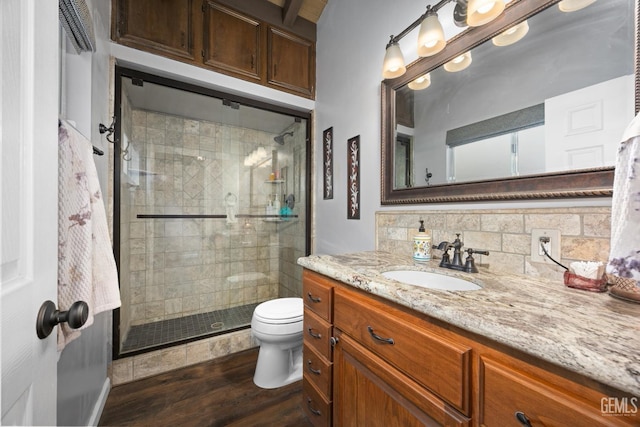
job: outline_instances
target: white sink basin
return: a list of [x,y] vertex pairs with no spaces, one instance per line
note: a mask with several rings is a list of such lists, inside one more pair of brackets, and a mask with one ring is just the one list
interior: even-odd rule
[[463,279],[436,273],[422,271],[408,270],[397,270],[381,273],[384,277],[398,281],[403,283],[422,287],[430,289],[446,290],[451,291],[463,291],[478,290],[482,288],[474,283]]

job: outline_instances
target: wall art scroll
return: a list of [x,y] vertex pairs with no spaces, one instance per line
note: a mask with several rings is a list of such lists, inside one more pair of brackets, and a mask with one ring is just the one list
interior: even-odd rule
[[348,180],[347,197],[348,219],[360,219],[360,166],[359,162],[360,158],[360,137],[359,135],[348,140],[347,149],[347,160]]
[[324,182],[323,189],[324,200],[333,199],[333,128],[331,127],[323,131],[323,172]]

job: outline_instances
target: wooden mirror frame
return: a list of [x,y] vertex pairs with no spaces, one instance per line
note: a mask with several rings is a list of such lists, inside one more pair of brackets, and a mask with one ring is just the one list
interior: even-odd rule
[[[509,27],[527,19],[561,0],[521,0],[509,4],[501,16],[484,26],[471,28],[449,40],[444,50],[431,57],[420,58],[409,65],[405,74],[400,77],[383,81],[381,87],[382,112],[381,133],[381,205],[462,202],[474,201],[606,197],[612,195],[614,167],[608,167],[513,177],[483,181],[394,189],[394,153],[396,105],[396,91],[416,78],[440,66],[461,54],[487,41]],[[638,26],[640,10],[636,0],[635,5],[634,79],[635,83],[635,112],[638,113],[640,102],[640,91],[638,43],[639,35]]]

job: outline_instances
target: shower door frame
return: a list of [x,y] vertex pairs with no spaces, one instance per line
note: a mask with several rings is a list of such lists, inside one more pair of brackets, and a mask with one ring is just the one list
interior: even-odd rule
[[[138,69],[122,66],[115,64],[114,127],[113,140],[114,146],[113,184],[114,203],[113,214],[113,246],[117,269],[120,277],[120,210],[121,206],[120,177],[122,167],[121,148],[121,118],[122,78],[140,79],[144,82],[152,83],[232,102],[236,102],[243,105],[306,120],[306,152],[305,167],[306,197],[304,202],[305,210],[305,255],[309,255],[311,250],[312,198],[312,141],[311,128],[312,112],[279,106],[248,98],[149,73]],[[211,337],[249,328],[251,325],[191,337],[172,342],[137,350],[121,353],[120,332],[120,308],[113,310],[112,329],[112,356],[113,360],[129,357]]]

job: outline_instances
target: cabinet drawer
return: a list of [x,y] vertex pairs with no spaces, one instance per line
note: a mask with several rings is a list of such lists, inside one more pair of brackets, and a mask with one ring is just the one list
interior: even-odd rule
[[[608,426],[625,425],[634,418],[609,416],[603,416],[600,406],[600,398],[595,401],[588,401],[581,397],[561,389],[530,374],[505,365],[499,362],[485,357],[480,357],[480,411],[479,416],[481,425],[488,427],[496,426],[500,427],[512,425],[517,426],[523,425],[516,419],[516,412],[522,412],[533,426]],[[634,421],[638,422],[638,414],[632,414],[637,417]]]
[[397,316],[390,307],[374,300],[337,287],[334,296],[334,323],[335,327],[350,335],[367,348],[384,359],[407,375],[445,400],[465,414],[469,416],[470,382],[470,360],[471,348],[456,344],[419,326],[419,319],[415,318],[412,323]]
[[308,270],[303,270],[303,295],[305,307],[306,307],[328,322],[332,323],[332,306],[333,286],[326,278]]
[[331,395],[332,363],[320,355],[312,348],[305,343],[303,353],[303,371],[308,378],[326,398],[330,401]]
[[332,331],[332,325],[328,323],[309,310],[304,310],[304,317],[303,338],[305,343],[316,350],[320,355],[324,356],[327,360],[331,360],[330,339]]
[[[305,380],[303,383],[303,408],[308,418],[315,427],[329,427],[331,424],[331,405],[313,385],[310,381]],[[307,373],[304,374],[306,380]]]

